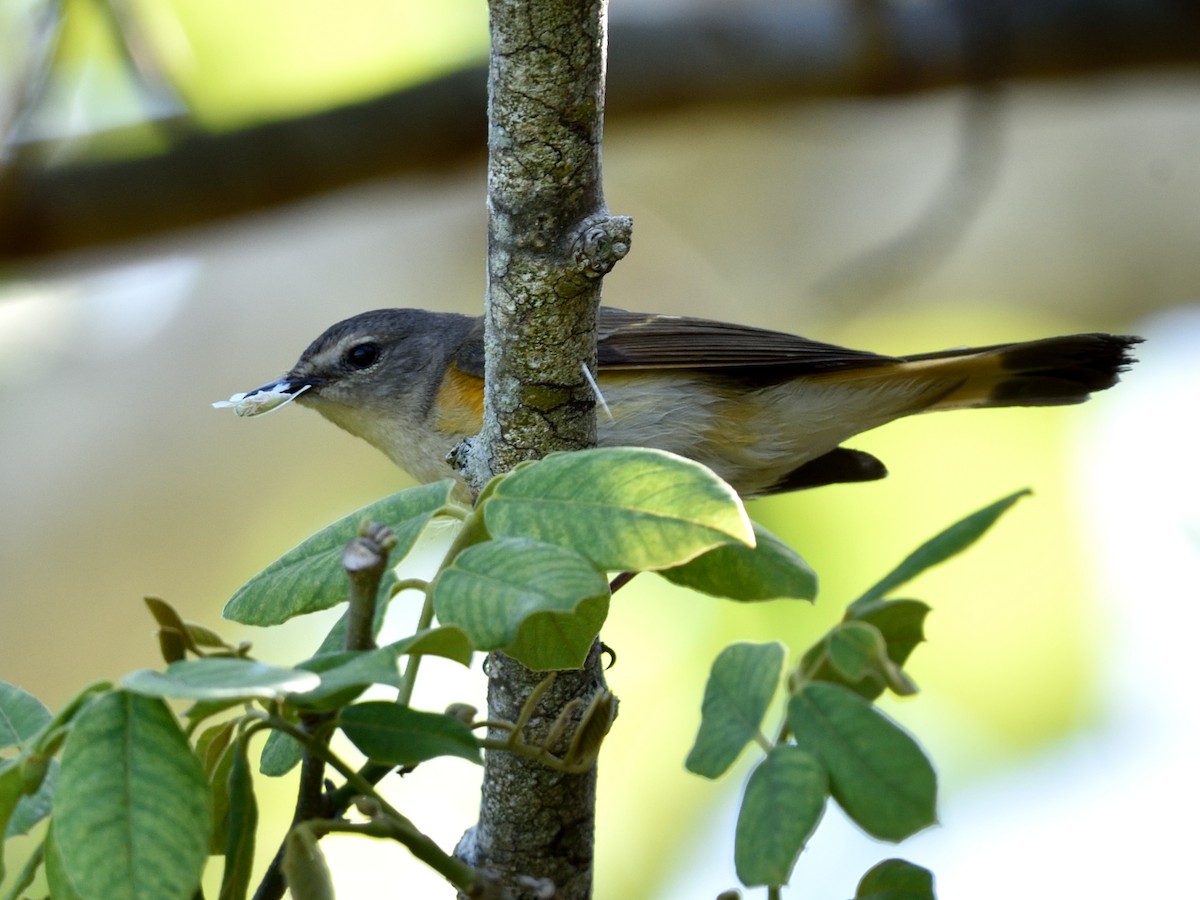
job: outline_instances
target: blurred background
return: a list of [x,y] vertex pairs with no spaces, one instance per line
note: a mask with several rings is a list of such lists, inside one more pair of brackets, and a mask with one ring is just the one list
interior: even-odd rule
[[[633,251],[604,283],[610,305],[734,320],[897,355],[1085,330],[1136,333],[1148,338],[1123,384],[1079,408],[969,412],[904,420],[850,442],[887,462],[889,479],[750,503],[750,513],[797,547],[823,579],[818,603],[733,606],[643,576],[617,595],[603,638],[619,655],[609,679],[622,707],[601,761],[596,897],[707,898],[732,885],[732,820],[746,765],[715,784],[683,772],[708,669],[719,648],[734,640],[784,640],[794,657],[836,620],[845,604],[945,524],[1023,486],[1034,489],[976,548],[910,586],[934,610],[909,668],[923,692],[885,706],[929,748],[943,780],[941,824],[896,848],[862,837],[832,807],[792,876],[796,896],[844,898],[873,863],[897,854],[934,869],[942,897],[1176,896],[1197,837],[1199,721],[1190,698],[1200,570],[1200,426],[1200,12],[1183,0],[946,0],[647,0],[613,3],[605,155],[608,206],[635,219]],[[2,0],[0,21],[0,675],[57,708],[87,683],[157,663],[154,629],[140,598],[154,594],[280,665],[308,656],[329,620],[315,616],[268,634],[220,623],[221,605],[251,575],[321,526],[409,483],[384,457],[299,407],[247,421],[209,405],[281,374],[326,325],[364,309],[400,305],[480,313],[484,288],[486,7],[482,0],[356,0],[335,6],[313,0]],[[474,820],[479,771],[456,759],[430,763],[390,789],[396,805],[448,848]],[[327,842],[339,890],[346,897],[453,896],[400,849],[359,839]],[[478,659],[471,671],[430,664],[414,702],[429,709],[457,699],[484,705]],[[262,866],[287,826],[293,784],[263,785],[280,810],[261,824]],[[10,873],[34,844],[23,838],[8,847]]]

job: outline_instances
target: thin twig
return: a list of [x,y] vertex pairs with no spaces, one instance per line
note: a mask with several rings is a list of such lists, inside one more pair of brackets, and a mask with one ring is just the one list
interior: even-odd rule
[[[369,522],[363,524],[358,536],[347,544],[342,559],[349,583],[349,604],[345,642],[346,650],[368,650],[374,648],[374,612],[380,584],[387,567],[388,555],[397,542],[392,531],[385,526]],[[281,718],[272,719],[272,727],[288,732],[305,746],[292,826],[313,819],[340,815],[346,807],[336,808],[333,794],[327,793],[325,787],[325,767],[331,760],[327,749],[328,725],[336,713],[320,713],[303,716],[300,728],[280,728]],[[255,894],[255,900],[279,900],[286,888],[282,867],[285,844],[281,844]],[[369,791],[380,778],[368,783],[351,769],[356,781],[355,792]]]

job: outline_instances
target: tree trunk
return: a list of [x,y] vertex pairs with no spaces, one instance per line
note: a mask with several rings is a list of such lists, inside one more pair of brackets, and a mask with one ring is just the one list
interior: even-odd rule
[[[552,451],[583,449],[596,443],[595,397],[589,379],[596,366],[595,326],[601,279],[629,249],[631,220],[609,215],[602,196],[600,155],[603,115],[607,6],[603,0],[492,0],[489,4],[492,47],[489,67],[488,284],[485,314],[486,378],[483,431],[457,451],[457,462],[477,493],[492,475]],[[498,875],[506,897],[577,899],[591,897],[596,772],[568,776],[507,752],[487,753],[479,821],[462,839],[456,853],[469,863]],[[560,673],[523,735],[527,741],[540,743],[566,704],[578,699],[582,708],[605,683],[595,646],[583,670]],[[529,693],[544,677],[499,654],[489,657],[489,718],[514,721]]]

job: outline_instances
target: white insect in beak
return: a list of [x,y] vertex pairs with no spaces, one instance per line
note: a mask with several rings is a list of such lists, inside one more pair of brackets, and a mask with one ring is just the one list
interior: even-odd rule
[[287,404],[294,400],[312,385],[305,384],[295,391],[290,391],[290,382],[280,381],[249,392],[234,394],[227,400],[213,402],[212,407],[218,409],[232,407],[238,416],[254,416],[270,412]]

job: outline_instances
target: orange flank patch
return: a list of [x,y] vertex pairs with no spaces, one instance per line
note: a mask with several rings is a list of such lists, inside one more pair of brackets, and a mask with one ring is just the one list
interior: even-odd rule
[[484,380],[465,373],[452,364],[448,369],[435,398],[433,422],[434,428],[440,432],[456,434],[477,432],[482,428]]

